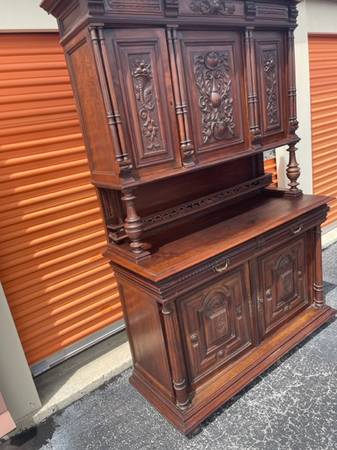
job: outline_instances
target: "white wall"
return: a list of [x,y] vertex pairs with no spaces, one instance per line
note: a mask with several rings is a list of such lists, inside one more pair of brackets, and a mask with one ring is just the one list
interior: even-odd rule
[[307,18],[307,28],[309,33],[332,33],[337,34],[337,4],[336,0],[306,0]]
[[32,30],[36,31],[41,30],[57,30],[57,23],[54,17],[46,13],[39,5],[42,0],[0,0],[0,31],[15,30],[25,31]]
[[[312,147],[311,122],[310,81],[308,37],[308,33],[332,33],[337,34],[337,4],[336,0],[305,0],[298,5],[299,12],[298,23],[298,27],[295,32],[296,73],[298,114],[299,125],[298,134],[302,141],[298,145],[297,157],[301,168],[300,187],[304,192],[309,194],[313,193],[312,168]],[[285,149],[277,149],[278,172],[280,187],[285,187],[288,182],[285,176],[285,172],[288,159],[288,155]]]
[[4,292],[0,283],[0,389],[5,399],[8,408],[12,415],[15,422],[21,421],[23,418],[37,409],[41,406],[40,400],[19,338],[17,332],[12,316],[10,312]]
[[[307,6],[305,1],[298,5],[299,12],[298,21],[298,26],[295,32],[296,79],[297,89],[297,113],[299,124],[299,128],[297,133],[301,139],[298,145],[297,158],[301,168],[300,187],[306,194],[311,194],[313,189],[312,174],[312,153],[311,130],[310,84],[309,62]],[[286,187],[289,181],[285,174],[288,161],[288,153],[284,147],[276,151],[277,158],[278,176],[280,187]]]

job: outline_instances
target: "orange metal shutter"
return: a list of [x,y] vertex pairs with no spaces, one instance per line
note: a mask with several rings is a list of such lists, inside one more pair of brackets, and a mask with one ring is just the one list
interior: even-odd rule
[[[337,196],[337,86],[336,82],[337,78],[337,36],[327,35],[323,36],[311,35],[309,39],[311,95],[312,125],[313,167],[313,173],[314,193],[324,195]],[[325,226],[337,221],[337,200],[330,205],[332,208]]]
[[271,173],[272,175],[272,181],[275,186],[277,186],[277,170],[276,159],[274,158],[266,160],[265,160],[264,164],[265,170],[267,173]]
[[34,364],[99,330],[121,319],[122,315],[116,284],[109,266],[101,255],[106,241],[95,191],[90,183],[86,156],[63,53],[56,33],[38,34],[9,34],[0,36],[0,178],[1,182],[0,221],[0,277],[29,363]]

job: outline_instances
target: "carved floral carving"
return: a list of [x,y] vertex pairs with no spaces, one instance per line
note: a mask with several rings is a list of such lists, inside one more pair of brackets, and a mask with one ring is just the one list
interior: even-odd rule
[[134,83],[135,96],[136,96],[138,112],[141,124],[143,142],[145,149],[145,153],[155,153],[161,149],[161,139],[160,132],[157,120],[157,113],[153,87],[151,63],[149,57],[145,55],[144,57],[135,59],[132,64],[132,75]]
[[235,5],[231,1],[225,0],[191,0],[190,7],[193,12],[199,13],[205,15],[233,15],[236,9]]
[[272,126],[273,125],[278,124],[279,120],[278,90],[277,79],[277,54],[275,50],[268,50],[263,52],[263,68],[265,81],[266,93],[266,110],[267,114],[268,124]]
[[230,53],[227,51],[220,52],[212,51],[202,55],[196,55],[194,58],[194,74],[196,83],[200,93],[199,104],[202,116],[202,136],[204,144],[233,138],[235,134],[235,127],[233,105],[232,83],[231,74],[232,71]]

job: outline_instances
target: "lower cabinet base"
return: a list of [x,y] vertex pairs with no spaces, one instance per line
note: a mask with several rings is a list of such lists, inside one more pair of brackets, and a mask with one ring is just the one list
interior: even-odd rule
[[263,341],[259,346],[254,348],[224,370],[201,385],[191,396],[190,405],[182,411],[171,401],[166,398],[153,388],[150,382],[135,368],[130,380],[131,384],[164,416],[181,432],[188,434],[194,430],[210,415],[283,356],[312,333],[335,316],[336,311],[326,305],[319,309],[311,306],[280,328],[272,335]]

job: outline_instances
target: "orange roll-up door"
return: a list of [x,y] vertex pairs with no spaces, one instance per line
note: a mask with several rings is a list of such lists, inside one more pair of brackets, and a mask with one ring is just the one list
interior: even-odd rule
[[272,181],[273,185],[277,186],[278,182],[277,181],[277,169],[276,158],[273,158],[265,160],[264,165],[265,171],[266,173],[270,173],[272,176]]
[[29,364],[35,364],[121,319],[122,313],[115,281],[111,269],[101,255],[105,242],[104,230],[95,191],[89,180],[89,172],[72,91],[62,50],[58,43],[59,36],[55,33],[13,34],[0,35],[0,224],[0,276]]
[[[313,168],[313,181],[315,194],[326,195],[337,197],[337,86],[336,82],[337,78],[337,36],[327,35],[309,35],[310,70],[311,96],[312,128]],[[333,223],[337,221],[337,199],[330,204],[331,210],[325,226]]]

